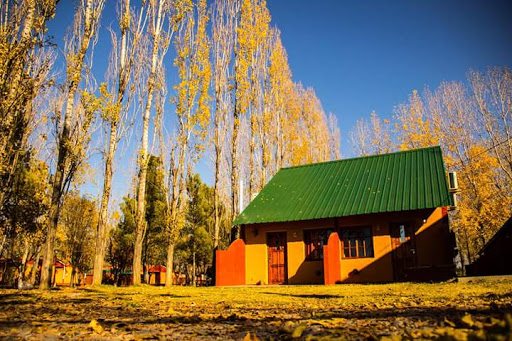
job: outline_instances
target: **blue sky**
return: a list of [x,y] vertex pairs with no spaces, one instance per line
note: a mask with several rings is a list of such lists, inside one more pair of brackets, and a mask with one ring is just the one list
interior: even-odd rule
[[[369,115],[373,109],[382,117],[390,117],[394,106],[406,100],[408,95],[415,89],[422,90],[426,84],[433,88],[443,81],[463,81],[469,68],[482,69],[488,66],[512,64],[512,1],[478,1],[474,0],[442,1],[437,0],[409,1],[267,0],[273,22],[281,31],[283,42],[287,50],[294,79],[314,88],[326,112],[332,112],[337,115],[342,133],[342,153],[344,157],[351,156],[352,151],[347,139],[348,133],[358,119]],[[103,15],[99,41],[95,51],[94,72],[100,81],[105,71],[110,47],[109,38],[106,28],[110,25],[115,25],[115,0],[108,0]],[[49,34],[54,36],[54,42],[62,49],[62,35],[73,20],[73,4],[71,0],[59,2],[56,18],[49,24]],[[114,197],[118,198],[128,191],[130,178],[126,168],[132,167],[133,154],[127,153],[121,162],[128,163],[117,167],[125,172],[118,172],[114,184]],[[211,182],[211,167],[203,160],[196,169],[207,182]],[[98,193],[101,182],[99,178],[96,184],[89,184],[83,189],[94,194]],[[92,157],[93,166],[101,165],[99,157]],[[172,56],[167,56],[167,63],[171,69]],[[175,82],[171,73],[170,81]]]
[[425,85],[435,87],[442,81],[463,80],[469,68],[481,69],[493,65],[512,65],[512,1],[506,1],[343,1],[320,1],[294,0],[294,1],[268,1],[274,23],[281,29],[283,42],[287,49],[294,78],[314,87],[326,112],[331,111],[337,115],[342,133],[342,150],[345,157],[351,154],[347,139],[347,133],[359,117],[369,115],[373,109],[381,116],[390,116],[395,105],[406,100],[408,95],[414,89],[422,90]]

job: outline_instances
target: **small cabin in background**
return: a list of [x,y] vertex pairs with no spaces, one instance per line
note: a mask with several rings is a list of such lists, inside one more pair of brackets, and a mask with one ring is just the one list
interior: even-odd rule
[[[69,263],[56,259],[53,263],[52,268],[52,285],[63,286],[69,286],[73,285],[78,286],[88,285],[92,283],[92,274],[80,273],[76,267],[75,270],[74,279],[72,275],[73,266]],[[31,272],[35,261],[31,260],[27,262],[25,277],[28,278]],[[40,259],[37,272],[41,271],[40,267],[41,267],[42,260]]]
[[148,269],[149,277],[149,284],[158,286],[161,285],[165,285],[166,281],[166,272],[167,270],[165,266],[161,265],[157,265],[152,267]]
[[455,238],[449,227],[448,209],[454,205],[440,146],[421,149],[284,168],[277,173],[238,217],[233,224],[241,227],[241,239],[234,242],[227,251],[217,251],[216,264],[216,285],[269,284],[321,284],[443,280],[454,276]]
[[497,275],[512,275],[512,217],[505,222],[505,223],[478,253],[478,258],[471,264],[466,267],[466,274],[470,276]]
[[[133,273],[131,270],[127,270],[119,272],[115,272],[113,268],[110,267],[103,270],[103,284],[115,284],[121,286],[130,286],[133,282]],[[159,264],[153,266],[151,265],[148,266],[149,281],[147,284],[158,286],[164,286],[166,283],[166,274],[167,270],[166,266]],[[184,274],[173,273],[172,276],[173,281],[171,285],[185,285],[186,281],[186,278]],[[144,273],[142,269],[140,274],[142,283],[144,283]]]

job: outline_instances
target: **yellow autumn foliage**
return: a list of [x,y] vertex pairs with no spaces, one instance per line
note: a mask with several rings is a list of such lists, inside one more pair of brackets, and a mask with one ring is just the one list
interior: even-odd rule
[[371,114],[371,124],[363,119],[358,122],[354,131],[350,134],[356,151],[362,155],[366,155],[383,152],[382,142],[387,140],[390,147],[387,151],[404,150],[438,145],[442,147],[447,170],[457,172],[460,191],[457,195],[458,201],[456,209],[451,214],[451,225],[456,234],[462,264],[466,265],[474,260],[483,246],[487,243],[512,213],[512,161],[512,118],[506,114],[512,100],[512,72],[507,68],[490,68],[484,72],[469,71],[467,85],[460,82],[443,82],[433,91],[426,89],[421,97],[416,89],[411,95],[408,102],[397,106],[394,114],[395,128],[394,134],[390,136],[381,121],[375,114]]
[[502,194],[496,187],[496,179],[499,175],[499,166],[496,157],[492,156],[483,146],[474,145],[469,148],[469,159],[467,165],[462,170],[458,172],[459,184],[461,192],[458,208],[451,223],[459,238],[459,242],[468,257],[468,261],[473,260],[478,252],[492,237],[504,222],[504,217],[511,216],[512,197]]

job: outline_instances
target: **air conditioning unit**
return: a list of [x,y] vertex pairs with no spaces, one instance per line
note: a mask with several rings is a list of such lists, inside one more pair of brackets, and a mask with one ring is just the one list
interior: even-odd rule
[[457,209],[457,194],[459,191],[458,183],[457,174],[456,172],[448,172],[448,181],[449,191],[452,198],[453,204],[453,206],[449,209],[453,210]]
[[452,210],[456,210],[458,206],[457,193],[455,192],[450,193],[451,197],[452,195],[453,206],[451,208]]
[[449,188],[450,192],[458,192],[458,187],[457,172],[449,172],[448,174],[448,178]]

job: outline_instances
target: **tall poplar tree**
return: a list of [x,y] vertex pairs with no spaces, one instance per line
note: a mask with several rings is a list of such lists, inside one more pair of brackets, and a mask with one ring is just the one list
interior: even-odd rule
[[214,176],[214,229],[213,248],[215,249],[219,246],[220,226],[220,185],[223,167],[226,156],[226,146],[228,134],[229,116],[233,110],[231,90],[231,86],[232,70],[230,66],[232,62],[236,28],[237,22],[236,17],[239,10],[239,2],[234,0],[218,0],[214,2],[212,10],[212,56],[213,90],[215,98],[215,108],[213,120],[213,135],[212,140],[213,148]]
[[270,14],[266,6],[266,1],[262,0],[251,1],[251,10],[246,13],[242,12],[242,17],[241,21],[247,20],[248,49],[249,75],[250,82],[249,87],[249,102],[248,111],[250,126],[249,155],[249,201],[258,192],[261,187],[257,180],[257,171],[263,172],[263,167],[259,165],[257,154],[259,154],[262,147],[263,136],[269,131],[270,125],[265,127],[265,120],[269,120],[272,118],[263,114],[269,112],[264,110],[264,84],[267,77],[269,46],[270,24]]
[[0,7],[0,92],[2,96],[0,100],[0,176],[2,180],[0,184],[0,210],[11,192],[18,163],[23,162],[24,156],[28,148],[28,138],[33,128],[36,112],[34,105],[35,100],[53,80],[49,75],[55,58],[51,48],[48,44],[46,33],[46,24],[54,15],[56,8],[56,0],[28,0],[24,1],[4,1]]
[[[247,111],[249,103],[250,80],[249,77],[250,55],[250,44],[252,20],[252,4],[250,0],[242,0],[236,32],[234,69],[234,106],[231,131],[231,148],[230,152],[231,166],[231,222],[235,219],[239,212],[239,180],[240,174],[239,147],[240,143],[239,136],[241,121]],[[238,237],[238,230],[235,235]]]
[[[145,212],[145,200],[147,171],[149,156],[149,125],[155,91],[155,86],[157,82],[157,72],[162,67],[163,59],[166,54],[172,35],[175,30],[175,25],[174,20],[178,20],[178,17],[172,15],[173,8],[180,5],[171,2],[171,0],[150,0],[148,3],[149,23],[148,28],[151,45],[149,73],[145,90],[145,104],[142,117],[142,137],[138,159],[138,176],[137,197],[135,239],[133,261],[133,285],[140,284],[141,262],[143,242],[146,229]],[[167,31],[163,30],[166,24],[168,25]]]
[[72,34],[66,46],[66,62],[65,101],[63,113],[57,112],[55,116],[58,123],[57,128],[57,159],[55,173],[53,179],[50,212],[50,221],[48,225],[43,261],[41,269],[41,289],[48,289],[51,285],[51,265],[54,259],[54,250],[55,236],[58,224],[63,200],[68,188],[84,158],[83,152],[89,141],[87,134],[94,115],[94,99],[85,93],[81,95],[82,109],[77,108],[78,91],[82,76],[85,58],[92,45],[98,30],[100,17],[104,4],[104,0],[82,0],[77,6],[74,19]]
[[[270,174],[267,168],[272,166],[270,160],[274,160],[273,171],[276,171],[285,165],[286,143],[290,141],[287,137],[286,131],[292,123],[288,121],[289,111],[286,105],[287,98],[293,85],[291,72],[286,51],[282,43],[279,30],[274,28],[272,32],[269,62],[268,80],[265,90],[265,105],[264,116],[265,130],[268,137],[264,138],[262,155],[263,169],[262,186],[266,183],[267,178]],[[267,131],[271,129],[275,130],[272,135]],[[271,148],[275,148],[273,154]]]
[[121,36],[119,41],[115,33],[111,30],[112,49],[109,74],[107,78],[111,80],[110,84],[102,83],[101,90],[103,99],[102,108],[103,119],[106,124],[105,128],[108,132],[108,141],[105,147],[105,165],[102,196],[100,206],[96,237],[96,249],[94,261],[93,283],[97,285],[101,284],[103,275],[103,265],[105,254],[105,245],[109,203],[110,199],[113,173],[113,164],[120,137],[120,132],[123,128],[128,118],[128,106],[126,97],[130,97],[130,93],[127,94],[132,74],[132,69],[136,56],[136,50],[142,35],[146,12],[143,7],[137,17],[130,7],[130,0],[119,0],[119,25]]
[[209,19],[206,12],[207,8],[206,0],[199,0],[195,7],[193,1],[183,1],[183,20],[179,23],[175,41],[176,57],[173,64],[177,67],[180,81],[174,88],[176,93],[177,136],[171,154],[168,201],[168,225],[169,235],[167,257],[166,286],[170,286],[172,282],[172,274],[174,251],[176,242],[183,220],[187,176],[204,151],[204,146],[210,115],[210,97],[208,92],[211,79],[211,66],[209,58],[210,48],[206,30],[206,26]]

